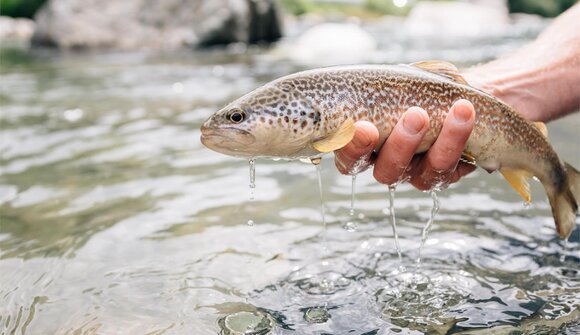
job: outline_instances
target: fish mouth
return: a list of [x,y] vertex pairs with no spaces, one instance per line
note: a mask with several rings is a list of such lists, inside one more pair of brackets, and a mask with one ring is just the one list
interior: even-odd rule
[[200,139],[203,145],[215,151],[229,155],[240,156],[247,156],[246,151],[249,149],[248,146],[253,144],[256,140],[254,136],[248,131],[241,129],[230,127],[211,128],[206,126],[202,126]]

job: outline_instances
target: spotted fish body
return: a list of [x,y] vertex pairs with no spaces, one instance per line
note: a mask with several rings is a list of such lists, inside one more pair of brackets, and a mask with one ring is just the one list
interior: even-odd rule
[[229,155],[247,157],[311,158],[340,148],[351,140],[354,132],[353,122],[364,120],[373,123],[379,131],[380,139],[376,149],[380,148],[404,112],[410,107],[419,106],[426,110],[430,118],[430,127],[417,152],[427,151],[438,136],[446,116],[453,103],[460,99],[467,99],[474,105],[476,112],[475,127],[467,142],[464,153],[482,167],[490,171],[499,169],[514,188],[529,202],[528,178],[535,175],[546,188],[560,235],[568,237],[575,224],[580,179],[577,171],[561,162],[539,127],[526,120],[509,106],[488,94],[468,85],[451,64],[439,62],[423,62],[415,65],[372,65],[324,68],[297,73],[271,82],[236,100],[209,118],[202,127],[202,142],[211,149]]

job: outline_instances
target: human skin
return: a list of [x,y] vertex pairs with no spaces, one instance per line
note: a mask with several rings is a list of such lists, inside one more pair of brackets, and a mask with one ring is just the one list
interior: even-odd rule
[[[580,106],[580,30],[577,23],[580,19],[580,5],[576,5],[561,15],[535,41],[512,54],[489,63],[468,69],[463,75],[470,84],[495,96],[513,107],[525,117],[535,121],[549,121],[578,110]],[[455,182],[465,175],[473,171],[475,166],[459,161],[467,140],[474,126],[475,112],[473,105],[468,100],[459,100],[451,107],[439,136],[433,145],[426,153],[416,155],[415,152],[427,130],[429,125],[429,118],[427,113],[419,107],[413,107],[408,109],[378,152],[372,152],[379,139],[379,132],[373,124],[362,121],[355,124],[356,130],[353,140],[343,148],[335,152],[335,162],[338,170],[344,174],[350,174],[356,163],[359,172],[374,164],[373,174],[376,180],[382,184],[391,185],[407,180],[419,190],[429,190],[436,186]]]

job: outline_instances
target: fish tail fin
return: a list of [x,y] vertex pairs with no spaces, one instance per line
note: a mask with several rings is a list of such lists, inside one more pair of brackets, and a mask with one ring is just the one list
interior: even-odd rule
[[558,188],[547,188],[549,201],[551,206],[556,225],[556,229],[562,238],[568,238],[575,227],[576,221],[576,215],[578,208],[578,199],[580,199],[580,173],[567,163],[565,165],[567,177],[567,182]]

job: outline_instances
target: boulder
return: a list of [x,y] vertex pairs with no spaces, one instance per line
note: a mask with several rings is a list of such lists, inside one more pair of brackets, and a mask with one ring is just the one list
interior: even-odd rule
[[28,42],[31,37],[33,33],[34,29],[34,22],[29,19],[8,17],[4,16],[0,16],[0,40],[15,40]]
[[281,30],[278,9],[274,0],[122,0],[49,0],[35,17],[37,23],[32,42],[38,45],[50,45],[67,49],[108,49],[131,50],[141,49],[172,50],[188,46],[203,46],[238,42],[249,43],[274,41],[281,36]]
[[507,8],[504,1],[480,0],[472,2],[453,2],[423,1],[418,3],[413,8],[406,19],[405,26],[406,31],[412,36],[425,37],[425,38],[438,37],[444,38],[449,37],[481,37],[500,34],[504,32],[509,26],[510,21]]
[[322,66],[363,63],[370,61],[377,48],[377,43],[373,36],[358,25],[350,23],[321,23],[303,32],[292,44],[281,46],[291,61],[304,66]]

